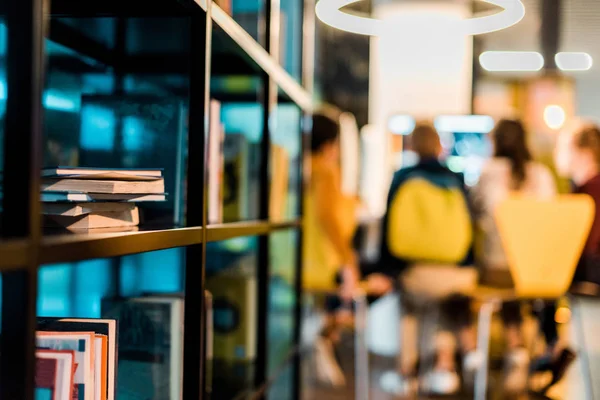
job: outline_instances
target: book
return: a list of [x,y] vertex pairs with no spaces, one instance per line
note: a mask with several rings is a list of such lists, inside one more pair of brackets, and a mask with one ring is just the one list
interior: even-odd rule
[[223,145],[225,134],[224,127],[220,119],[221,109],[220,102],[213,99],[210,103],[210,122],[208,142],[208,155],[207,159],[208,171],[207,179],[208,185],[208,224],[218,224],[223,222],[223,170],[224,166]]
[[46,361],[54,362],[56,366],[56,376],[52,386],[53,391],[51,399],[54,400],[73,399],[73,377],[75,370],[75,355],[73,351],[41,350],[36,350],[36,388],[42,389],[41,391],[36,390],[36,400],[38,399],[38,395],[42,398],[47,395],[46,388],[43,382],[48,376],[46,370]]
[[[118,179],[111,176],[115,176],[122,179],[144,180],[146,178],[154,179],[163,177],[163,173],[162,169],[118,169],[98,168],[76,167],[68,167],[61,166],[57,167],[47,167],[42,170],[42,177],[86,177],[86,179]],[[104,177],[111,177],[109,178],[102,178]]]
[[94,369],[95,375],[94,374],[95,386],[95,400],[107,400],[107,368],[108,364],[107,355],[107,336],[98,334],[95,334],[95,347],[94,351],[95,357]]
[[164,184],[164,180],[161,178],[149,181],[130,181],[108,180],[94,180],[61,178],[42,178],[42,191],[89,193],[124,194],[163,194],[165,190]]
[[152,194],[110,194],[92,193],[70,192],[62,192],[46,191],[41,193],[41,201],[46,203],[55,202],[158,202],[166,200],[166,193]]
[[84,214],[77,216],[49,215],[44,215],[44,226],[49,227],[63,227],[72,230],[99,229],[100,228],[113,228],[130,227],[139,225],[139,209],[135,207],[129,210],[112,212],[102,212],[90,214]]
[[248,361],[254,359],[256,355],[256,322],[255,315],[256,311],[257,287],[256,277],[242,270],[251,258],[239,260],[235,266],[217,275],[207,279],[206,287],[212,295],[213,333],[213,358],[230,361]]
[[97,319],[75,318],[62,318],[38,317],[37,322],[37,329],[40,331],[63,332],[93,332],[106,338],[106,351],[102,351],[106,356],[106,391],[108,400],[115,400],[115,387],[117,376],[118,340],[117,319]]
[[119,369],[121,376],[117,385],[117,399],[129,398],[128,394],[134,393],[141,399],[164,399],[181,400],[183,356],[183,299],[175,297],[153,297],[122,299],[103,299],[101,305],[102,315],[107,318],[113,318],[119,320]]
[[74,217],[83,216],[81,215],[109,212],[124,212],[131,211],[137,207],[133,203],[109,202],[93,202],[91,203],[48,203],[42,205],[42,214],[47,215],[54,215]]
[[75,361],[77,365],[74,376],[73,398],[80,400],[95,400],[94,385],[94,350],[95,332],[46,332],[38,331],[36,334],[36,344],[39,349],[58,350],[71,350],[75,352]]
[[57,391],[57,386],[59,385],[58,364],[57,359],[43,358],[36,358],[35,387],[35,394],[36,400],[60,400]]
[[229,133],[225,135],[224,146],[223,197],[223,218],[224,222],[236,222],[248,219],[248,213],[250,169],[250,145],[244,134]]
[[281,146],[272,144],[271,149],[270,179],[270,191],[269,216],[272,221],[280,221],[285,220],[288,195],[289,183],[289,156],[286,150]]

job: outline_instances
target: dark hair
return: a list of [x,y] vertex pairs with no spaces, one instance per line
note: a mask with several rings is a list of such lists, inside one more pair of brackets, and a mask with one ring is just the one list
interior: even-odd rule
[[312,125],[311,148],[312,152],[318,152],[325,145],[333,142],[338,139],[340,132],[339,122],[329,116],[322,114],[314,114],[312,118]]
[[494,156],[507,158],[511,163],[513,183],[515,189],[519,189],[525,180],[526,176],[526,164],[533,159],[526,142],[526,133],[522,123],[520,121],[503,119],[496,126],[493,135],[493,139],[495,151]]
[[434,126],[426,122],[418,122],[416,125],[410,136],[410,142],[412,150],[419,155],[421,159],[438,157],[441,147],[439,135]]
[[591,151],[598,166],[600,166],[600,129],[596,125],[590,124],[585,126],[579,131],[575,134],[574,139],[574,144],[577,148],[584,149]]

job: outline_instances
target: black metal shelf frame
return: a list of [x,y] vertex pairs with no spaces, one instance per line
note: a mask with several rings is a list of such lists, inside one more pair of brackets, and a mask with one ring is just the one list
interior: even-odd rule
[[[73,0],[0,0],[0,10],[8,29],[6,66],[7,92],[4,143],[3,177],[2,217],[0,235],[0,272],[2,276],[2,313],[0,345],[0,399],[34,400],[36,305],[39,267],[45,264],[121,256],[176,247],[186,247],[185,292],[183,399],[202,399],[205,394],[204,369],[204,298],[206,243],[245,236],[259,236],[257,352],[255,388],[262,388],[267,380],[267,326],[269,275],[269,235],[276,231],[295,230],[299,232],[299,249],[302,241],[302,218],[281,222],[269,222],[269,156],[262,157],[260,168],[260,220],[218,225],[207,225],[206,164],[210,85],[211,76],[227,74],[258,75],[262,81],[259,99],[263,107],[263,130],[261,149],[263,155],[269,154],[272,133],[269,122],[273,117],[278,101],[295,103],[306,116],[313,111],[312,95],[290,76],[280,65],[272,39],[279,28],[279,1],[265,0],[263,20],[267,39],[265,49],[253,39],[227,14],[210,0],[111,0],[90,3]],[[97,65],[58,63],[63,68],[113,68],[116,61],[122,72],[128,70],[161,73],[186,62],[189,68],[189,108],[198,111],[190,113],[188,140],[188,185],[187,202],[198,206],[188,208],[186,227],[135,232],[106,234],[43,236],[41,228],[39,194],[43,122],[42,95],[45,79],[45,60],[44,41],[49,32],[50,38],[67,46],[78,46],[84,55],[96,61]],[[54,20],[52,16],[73,17],[150,17],[185,16],[191,20],[190,47],[189,56],[166,62],[159,57],[155,60],[116,57],[106,48],[80,37],[72,43],[74,31]],[[294,346],[299,345],[302,252],[297,250]],[[305,35],[301,51],[303,85],[311,86],[312,54]],[[299,356],[295,355],[291,361],[295,369],[292,391],[295,399],[300,398]],[[302,132],[302,157],[305,153],[307,136]],[[220,47],[211,60],[213,43]],[[279,88],[286,93],[282,96],[276,95]]]

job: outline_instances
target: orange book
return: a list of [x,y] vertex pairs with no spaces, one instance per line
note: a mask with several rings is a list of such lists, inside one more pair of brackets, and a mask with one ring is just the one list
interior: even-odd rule
[[96,393],[99,393],[99,400],[107,400],[107,379],[108,357],[108,336],[100,334],[95,334],[96,341],[100,341],[100,354],[96,354],[96,361],[95,365],[96,371],[96,376],[100,380],[96,379],[95,386]]

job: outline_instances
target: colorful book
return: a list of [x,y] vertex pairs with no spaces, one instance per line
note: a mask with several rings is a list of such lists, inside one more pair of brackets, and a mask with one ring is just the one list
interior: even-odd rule
[[73,399],[73,377],[75,370],[75,354],[73,351],[41,350],[36,350],[36,400],[43,398],[48,395],[48,387],[43,383],[49,378],[48,362],[56,364],[56,371],[55,378],[52,384],[52,393],[51,400],[69,400]]
[[117,323],[116,319],[96,319],[74,318],[58,318],[38,317],[37,322],[39,331],[70,332],[75,332],[79,331],[86,332],[94,332],[96,337],[106,337],[106,348],[102,350],[102,368],[105,369],[106,379],[101,378],[101,382],[105,382],[105,391],[107,400],[116,400],[115,392],[117,375],[118,339]]
[[41,201],[46,203],[57,202],[76,202],[80,203],[85,202],[161,202],[166,200],[166,193],[152,194],[113,194],[91,193],[63,192],[46,191],[41,193]]
[[153,180],[134,181],[132,180],[94,180],[66,178],[42,178],[42,191],[50,191],[88,193],[117,194],[162,194],[165,192],[164,179],[160,178]]
[[102,168],[72,167],[60,166],[58,167],[47,167],[42,170],[42,177],[78,177],[88,179],[115,179],[138,180],[142,180],[146,178],[154,179],[161,178],[163,174],[162,169],[114,169]]
[[82,214],[78,216],[60,215],[44,215],[43,222],[45,227],[61,227],[74,230],[79,230],[103,228],[112,228],[133,227],[138,226],[140,221],[139,210],[136,206],[130,209],[123,211],[106,211],[95,213]]
[[94,347],[95,336],[94,332],[46,332],[38,331],[36,334],[36,344],[39,349],[58,350],[71,350],[75,352],[75,361],[77,365],[74,376],[74,388],[73,399],[82,400],[95,400],[94,387]]

